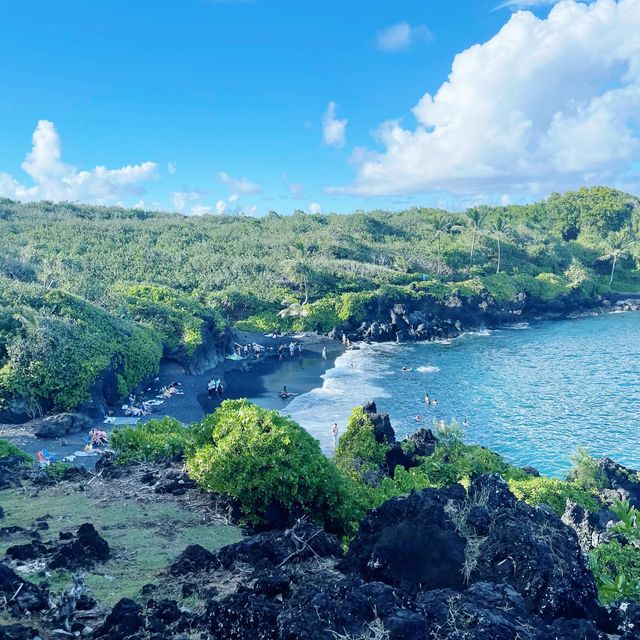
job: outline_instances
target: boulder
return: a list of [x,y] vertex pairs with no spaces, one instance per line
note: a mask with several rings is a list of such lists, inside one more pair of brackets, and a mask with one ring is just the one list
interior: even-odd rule
[[367,514],[361,524],[360,529],[351,543],[346,557],[340,565],[341,571],[357,573],[368,580],[379,581],[415,594],[421,590],[448,588],[462,590],[464,586],[462,572],[465,559],[465,542],[444,509],[450,500],[465,500],[465,491],[461,485],[439,490],[428,489],[405,497],[391,499]]
[[5,456],[0,458],[0,490],[20,487],[25,465],[24,459],[18,456]]
[[602,473],[605,479],[605,487],[602,493],[609,502],[616,500],[628,500],[632,506],[640,510],[640,472],[617,463],[607,457],[597,460],[598,467]]
[[586,553],[606,541],[610,536],[607,528],[610,522],[616,522],[618,519],[614,512],[607,507],[603,507],[596,513],[585,510],[584,508],[570,500],[567,500],[567,505],[564,513],[561,519],[563,523],[570,527],[576,532],[581,549]]
[[62,438],[72,434],[84,431],[89,431],[92,426],[91,420],[85,415],[74,413],[63,413],[44,418],[41,423],[36,429],[34,435],[39,438]]
[[0,626],[0,640],[36,640],[39,636],[38,630],[19,624],[12,624],[8,625]]
[[18,576],[14,571],[4,564],[0,564],[0,593],[10,606],[15,606],[18,610],[34,612],[44,610],[49,608],[48,594],[42,589]]
[[377,442],[383,444],[389,444],[395,442],[395,433],[391,425],[388,413],[383,414],[377,413],[377,408],[375,402],[369,402],[362,407],[374,426],[374,434]]
[[137,637],[138,632],[142,630],[145,622],[142,613],[141,606],[131,599],[125,598],[119,601],[114,607],[105,620],[103,624],[96,629],[93,634],[93,639],[104,638],[111,640],[128,640]]
[[215,555],[200,545],[194,544],[188,546],[173,562],[169,568],[169,573],[174,576],[180,576],[204,572],[217,569],[221,563]]
[[98,562],[106,562],[110,556],[110,549],[106,540],[100,536],[93,525],[89,523],[85,523],[79,527],[75,538],[70,543],[60,545],[55,552],[48,564],[50,568],[64,568],[70,570],[93,567]]
[[420,457],[427,457],[433,454],[434,451],[437,444],[437,439],[430,429],[422,427],[407,438],[415,447],[413,454]]
[[486,474],[473,481],[469,491],[471,502],[484,505],[489,511],[492,524],[487,535],[482,540],[469,580],[508,584],[522,596],[528,611],[538,613],[546,623],[559,618],[596,618],[603,614],[597,602],[595,582],[587,561],[579,545],[576,533],[562,522],[552,510],[541,507],[535,508],[516,500],[510,492],[504,480],[498,474]]

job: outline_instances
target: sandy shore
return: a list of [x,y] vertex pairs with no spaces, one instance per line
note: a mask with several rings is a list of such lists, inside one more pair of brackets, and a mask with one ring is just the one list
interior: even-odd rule
[[[165,400],[161,405],[154,407],[151,414],[144,417],[142,421],[169,416],[188,424],[202,420],[204,416],[214,411],[224,399],[246,398],[266,408],[279,410],[285,408],[294,397],[284,400],[278,396],[285,384],[289,392],[299,395],[306,393],[322,384],[321,375],[334,364],[335,360],[344,350],[337,341],[313,334],[301,334],[270,339],[260,334],[242,332],[236,336],[240,344],[256,342],[264,347],[271,348],[270,355],[249,361],[226,361],[217,367],[200,375],[188,375],[182,366],[172,361],[162,361],[158,377],[142,386],[146,399],[154,399],[161,388],[172,382],[177,382],[180,393]],[[86,433],[73,434],[64,439],[36,439],[29,427],[18,425],[0,425],[0,437],[8,440],[33,455],[44,448],[61,459],[83,449]],[[292,341],[303,345],[302,355],[280,361],[277,356],[277,349],[282,343],[287,345]],[[221,379],[224,384],[224,395],[222,399],[207,397],[207,383],[212,377]],[[77,463],[93,466],[97,458],[76,458]],[[96,420],[93,425],[110,431],[113,427]],[[123,416],[122,407],[114,407],[115,416]],[[327,351],[327,359],[323,360],[321,356],[324,347]]]

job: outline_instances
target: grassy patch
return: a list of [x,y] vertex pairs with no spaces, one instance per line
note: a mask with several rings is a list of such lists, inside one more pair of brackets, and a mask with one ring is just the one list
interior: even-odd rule
[[[143,584],[155,581],[158,573],[189,544],[197,543],[213,551],[240,539],[240,531],[235,527],[203,524],[197,513],[189,511],[172,502],[142,503],[134,499],[118,499],[112,503],[107,500],[97,501],[66,487],[53,487],[34,496],[23,490],[12,490],[0,492],[0,501],[7,514],[1,525],[31,527],[37,518],[49,514],[49,531],[43,532],[43,540],[56,540],[60,531],[74,530],[84,522],[92,522],[101,535],[108,541],[112,551],[112,558],[103,565],[98,565],[93,573],[87,575],[86,582],[101,605],[110,607],[122,597],[137,597]],[[65,572],[53,572],[46,578],[54,590],[61,590],[70,583],[71,576]],[[8,541],[0,541],[0,552],[4,553],[7,547],[30,539],[15,537]],[[36,582],[44,578],[37,574],[26,576]]]

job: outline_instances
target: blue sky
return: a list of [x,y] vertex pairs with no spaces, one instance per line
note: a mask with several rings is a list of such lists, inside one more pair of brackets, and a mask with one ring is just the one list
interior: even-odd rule
[[[185,213],[315,210],[344,212],[381,207],[396,209],[416,204],[462,206],[478,201],[521,201],[594,181],[635,189],[638,157],[637,113],[640,69],[640,0],[601,0],[591,3],[522,2],[534,15],[487,0],[416,1],[360,0],[211,0],[9,1],[3,3],[0,82],[0,195],[25,199],[65,199],[181,210]],[[433,99],[448,79],[456,54],[460,62],[444,92]]]

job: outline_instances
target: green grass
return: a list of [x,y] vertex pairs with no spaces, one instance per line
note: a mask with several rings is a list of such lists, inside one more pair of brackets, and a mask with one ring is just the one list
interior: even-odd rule
[[[156,580],[158,575],[187,545],[197,543],[212,551],[239,540],[241,536],[238,528],[222,525],[204,525],[198,514],[187,510],[174,503],[142,503],[133,499],[119,499],[112,504],[106,499],[102,503],[67,488],[53,487],[33,497],[20,489],[0,492],[0,501],[6,513],[2,526],[18,525],[29,529],[37,518],[49,513],[49,531],[42,532],[44,540],[55,540],[60,531],[74,530],[83,522],[91,522],[111,546],[112,558],[86,576],[86,583],[101,606],[110,607],[121,598],[138,596],[143,585]],[[46,578],[54,591],[63,590],[70,582],[71,576],[68,572],[53,572]],[[28,540],[28,538],[13,537],[10,541],[0,541],[0,552],[4,553],[7,547]],[[25,576],[39,583],[43,578],[39,575]]]

